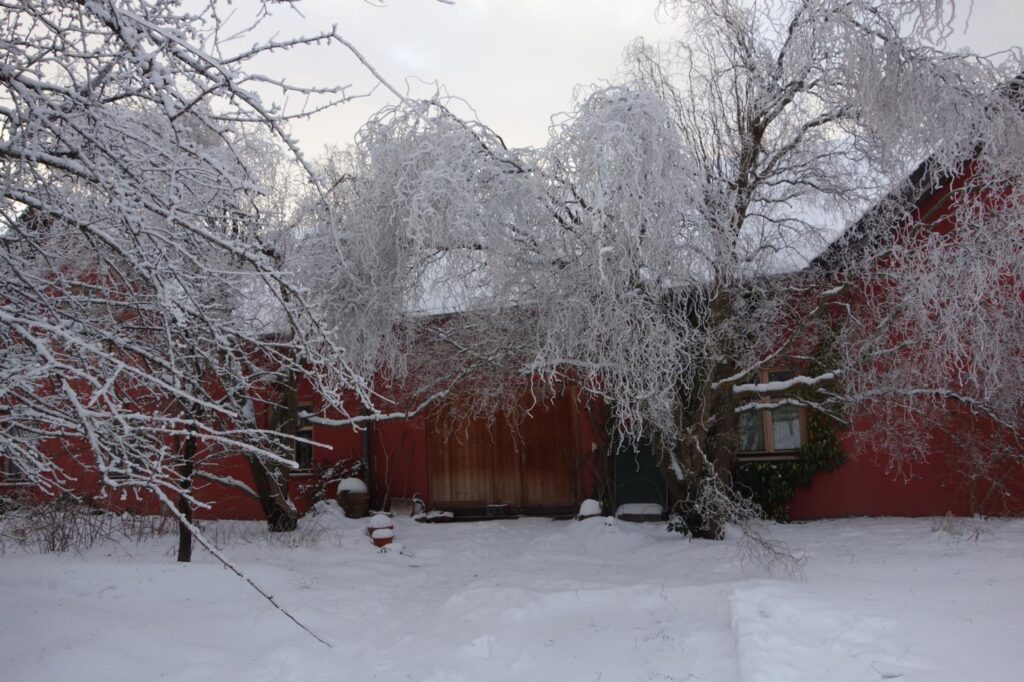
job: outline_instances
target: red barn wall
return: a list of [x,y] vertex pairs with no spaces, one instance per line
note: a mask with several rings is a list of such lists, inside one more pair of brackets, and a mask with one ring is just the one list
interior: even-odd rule
[[425,416],[409,420],[385,422],[370,426],[369,439],[372,475],[371,502],[375,508],[388,508],[392,499],[410,499],[416,497],[424,501],[428,508],[431,502],[430,497],[427,433],[428,425]]
[[[874,448],[864,436],[871,427],[866,418],[840,439],[848,461],[837,470],[816,474],[809,488],[798,490],[790,506],[790,519],[801,520],[855,516],[938,516],[947,514],[966,516],[976,513],[991,515],[1024,515],[1024,466],[1013,466],[1006,469],[1002,487],[986,499],[990,486],[983,480],[975,486],[977,505],[972,510],[971,481],[965,461],[965,455],[943,430],[922,424],[917,431],[930,447],[926,458],[897,468],[889,454]],[[980,424],[970,415],[951,412],[948,417],[953,425],[959,425],[991,443],[999,438],[998,432],[989,425]]]

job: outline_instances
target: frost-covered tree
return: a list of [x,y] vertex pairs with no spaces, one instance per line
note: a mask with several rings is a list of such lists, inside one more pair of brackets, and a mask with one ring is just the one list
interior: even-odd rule
[[[1011,128],[1018,110],[990,105],[1018,66],[1012,57],[996,63],[971,54],[944,52],[956,9],[953,2],[844,0],[680,0],[663,6],[682,15],[685,31],[677,43],[656,47],[638,41],[627,50],[626,76],[619,85],[593,88],[552,128],[550,144],[538,150],[509,149],[498,134],[479,124],[462,122],[439,100],[384,110],[363,129],[356,149],[355,193],[363,227],[379,236],[412,298],[439,288],[455,297],[478,333],[462,335],[460,363],[492,367],[501,359],[509,373],[551,382],[571,381],[612,406],[618,432],[628,437],[648,436],[690,533],[719,538],[723,522],[747,520],[757,511],[730,490],[729,473],[739,448],[740,420],[760,409],[802,406],[842,418],[867,402],[869,387],[843,374],[873,366],[868,345],[888,333],[876,327],[859,344],[864,353],[834,352],[836,339],[855,336],[846,329],[852,284],[874,274],[893,240],[870,240],[871,248],[833,250],[844,261],[827,268],[807,265],[854,218],[875,202],[889,197],[860,224],[868,234],[886,234],[911,212],[920,192],[892,191],[928,155],[934,171],[956,173],[975,149],[982,130]],[[891,297],[861,315],[885,318]],[[785,380],[759,381],[768,370],[788,370]]]
[[[353,51],[334,30],[296,38],[257,39],[275,3],[252,3],[251,23],[215,2],[182,4],[171,0],[2,3],[0,39],[0,455],[11,468],[48,492],[75,491],[78,480],[97,475],[109,492],[153,495],[178,515],[183,532],[179,558],[189,557],[192,508],[203,504],[195,488],[212,480],[257,493],[274,528],[287,528],[296,519],[278,473],[294,466],[275,424],[261,429],[260,413],[293,414],[290,398],[298,377],[305,374],[328,407],[343,412],[352,399],[368,401],[370,394],[336,328],[307,297],[307,289],[285,267],[280,245],[288,243],[293,201],[283,179],[315,197],[322,190],[287,128],[288,121],[346,100],[345,89],[295,86],[257,69],[255,62],[275,52],[321,46]],[[208,466],[222,456],[247,455],[258,489],[218,475]],[[306,104],[290,111],[272,104],[267,94],[290,96]]]

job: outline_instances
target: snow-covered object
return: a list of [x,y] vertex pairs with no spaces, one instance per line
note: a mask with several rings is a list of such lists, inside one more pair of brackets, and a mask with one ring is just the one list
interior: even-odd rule
[[601,505],[599,501],[592,499],[585,499],[582,503],[577,517],[581,519],[595,516],[599,516],[602,512]]
[[396,541],[392,541],[391,543],[379,547],[381,554],[390,554],[412,556],[406,550],[404,545],[400,542]]
[[663,513],[664,509],[661,504],[653,503],[627,503],[619,506],[616,510],[615,517],[626,520],[637,520],[651,518],[655,517],[660,518]]
[[367,526],[367,532],[372,535],[375,531],[384,529],[393,530],[394,526],[393,519],[385,514],[378,513],[372,516],[369,520]]
[[371,538],[374,544],[378,547],[382,547],[391,544],[394,539],[394,531],[390,528],[380,528],[373,531],[371,535]]
[[425,513],[417,513],[411,518],[418,522],[439,522],[454,521],[454,512],[433,510]]
[[367,493],[368,489],[366,483],[358,478],[351,477],[340,480],[337,491],[340,496],[343,493]]
[[342,507],[349,518],[361,518],[366,516],[369,510],[369,497],[366,484],[358,478],[350,477],[340,481],[337,488],[336,501]]
[[368,527],[372,529],[389,528],[393,528],[394,524],[393,519],[389,516],[378,512],[371,517],[368,523]]

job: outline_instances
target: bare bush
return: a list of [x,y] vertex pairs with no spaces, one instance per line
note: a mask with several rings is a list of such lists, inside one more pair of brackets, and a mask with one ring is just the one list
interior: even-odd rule
[[945,516],[934,519],[931,525],[931,532],[944,534],[958,543],[963,542],[970,542],[977,543],[981,538],[991,534],[991,531],[980,518],[972,518],[956,517],[951,514],[946,514]]
[[101,542],[125,542],[138,543],[151,538],[163,536],[176,530],[176,525],[166,516],[140,515],[107,511],[87,501],[67,494],[38,500],[27,493],[4,497],[4,510],[0,517],[0,552],[6,551],[9,547],[17,550],[42,553],[51,552],[63,553],[67,552],[82,553]]

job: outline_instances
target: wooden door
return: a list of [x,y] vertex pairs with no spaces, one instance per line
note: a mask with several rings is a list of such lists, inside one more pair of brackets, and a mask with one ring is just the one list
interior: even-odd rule
[[520,506],[519,464],[511,439],[511,433],[506,422],[499,420],[489,423],[484,420],[475,420],[466,425],[450,426],[447,419],[440,419],[433,429],[428,444],[429,451],[431,498],[433,506],[441,508],[482,508],[492,504],[508,504],[517,510]]
[[436,421],[428,440],[431,499],[434,508],[483,510],[487,505],[506,504],[512,511],[534,513],[560,513],[573,510],[578,503],[577,492],[576,442],[571,400],[559,398],[555,403],[536,410],[534,415],[513,425],[500,416],[491,421],[477,420],[452,428],[446,414]]
[[576,487],[576,440],[573,425],[572,413],[573,403],[565,397],[559,397],[555,402],[519,423],[519,448],[520,453],[523,505],[524,509],[538,513],[555,513],[573,511],[578,503]]

